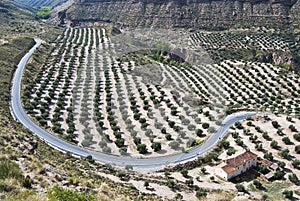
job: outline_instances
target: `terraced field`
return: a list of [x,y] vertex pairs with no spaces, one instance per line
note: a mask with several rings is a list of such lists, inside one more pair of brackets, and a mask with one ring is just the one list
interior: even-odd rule
[[[238,109],[255,110],[263,110],[295,116],[299,116],[300,109],[299,104],[300,85],[298,76],[284,71],[271,64],[263,63],[232,60],[223,60],[214,64],[195,65],[166,59],[169,55],[159,51],[154,54],[136,53],[132,55],[120,55],[124,58],[114,56],[119,50],[119,45],[112,40],[109,33],[105,29],[89,28],[69,28],[60,36],[53,41],[51,53],[46,60],[35,80],[24,80],[23,104],[26,110],[42,126],[64,139],[84,147],[117,155],[129,155],[135,157],[150,157],[179,152],[202,142],[205,138],[216,130],[226,112]],[[259,42],[255,37],[250,35],[246,40],[256,41],[258,49],[281,48],[285,51],[289,51],[292,45],[276,37],[268,39],[263,36]],[[190,37],[193,46],[208,48],[219,48],[218,41],[226,41],[221,37],[217,37],[201,33],[197,33]],[[229,40],[228,45],[238,46],[247,50],[247,43],[240,38],[234,38],[235,43]]]

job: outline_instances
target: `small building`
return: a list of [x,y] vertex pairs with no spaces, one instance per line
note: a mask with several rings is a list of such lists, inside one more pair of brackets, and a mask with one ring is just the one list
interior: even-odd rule
[[225,180],[229,180],[243,173],[244,173],[253,167],[256,167],[257,165],[257,155],[252,152],[248,150],[243,153],[232,158],[224,160],[222,161],[224,162],[219,165],[218,165],[215,171],[215,174]]

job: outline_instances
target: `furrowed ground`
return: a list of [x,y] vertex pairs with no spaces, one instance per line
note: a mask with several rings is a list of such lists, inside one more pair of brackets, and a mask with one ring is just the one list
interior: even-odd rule
[[[32,71],[29,65],[25,74],[24,103],[25,108],[40,124],[64,139],[79,145],[106,153],[137,156],[144,153],[143,157],[158,156],[164,154],[170,154],[187,149],[200,143],[209,135],[217,129],[224,115],[224,111],[228,111],[237,109],[267,111],[277,114],[285,114],[295,116],[299,116],[299,79],[298,75],[287,72],[269,63],[250,62],[241,60],[224,60],[218,63],[203,65],[189,65],[181,64],[176,61],[165,62],[163,52],[146,58],[143,54],[142,59],[152,62],[151,71],[155,71],[155,78],[145,72],[149,69],[146,63],[139,65],[137,59],[131,58],[121,59],[115,58],[108,53],[118,51],[118,44],[112,43],[105,29],[85,28],[66,29],[64,33],[53,41],[51,45],[51,52],[44,63],[34,81],[27,75]],[[204,34],[200,32],[190,36],[195,46],[199,45],[205,48],[215,49],[220,47],[217,41],[227,41],[234,48],[248,49],[247,44],[256,41],[255,47],[260,50],[277,49],[284,51],[289,51],[290,43],[279,37],[266,37],[262,35],[250,35],[244,38],[225,34],[221,37],[217,34]]]
[[[262,179],[266,173],[258,169],[260,177],[256,177],[267,191],[256,188],[251,179],[246,174],[238,183],[244,185],[249,195],[242,195],[244,199],[260,199],[267,198],[271,200],[284,199],[282,188],[293,191],[298,198],[295,176],[299,178],[299,111],[299,75],[289,71],[290,65],[275,64],[260,61],[263,56],[266,60],[269,52],[273,52],[274,58],[282,54],[282,62],[286,63],[295,48],[295,43],[278,35],[259,33],[196,32],[188,37],[194,48],[204,48],[216,61],[205,64],[194,64],[180,59],[162,49],[136,51],[124,54],[115,54],[122,49],[107,29],[93,28],[69,28],[43,48],[50,50],[43,60],[39,58],[41,54],[35,54],[31,63],[27,65],[23,82],[23,104],[29,115],[40,125],[61,138],[84,147],[110,154],[137,157],[152,157],[180,152],[201,143],[220,126],[222,119],[229,113],[240,110],[263,111],[271,112],[271,115],[250,118],[233,126],[226,137],[212,152],[197,160],[183,166],[167,167],[163,173],[158,172],[143,176],[142,181],[129,172],[116,172],[117,176],[108,176],[113,179],[131,183],[140,191],[178,199],[197,198],[216,199],[222,197],[233,197],[232,192],[235,188],[235,182],[226,182],[214,176],[214,166],[218,165],[221,161],[245,149],[249,149],[257,153],[259,157],[272,161],[282,167],[283,175],[272,181],[266,181]],[[231,53],[240,51],[245,54],[237,58]],[[188,172],[182,175],[177,171]],[[37,60],[44,61],[41,66]],[[173,192],[167,194],[169,188]],[[109,164],[106,168],[111,171]],[[126,167],[127,171],[133,167]],[[251,52],[254,48],[256,53]]]

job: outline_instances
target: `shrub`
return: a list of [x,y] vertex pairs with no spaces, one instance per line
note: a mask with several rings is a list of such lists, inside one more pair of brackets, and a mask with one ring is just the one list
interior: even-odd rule
[[172,140],[172,135],[170,134],[166,134],[165,137],[168,141]]
[[298,133],[296,134],[293,135],[293,136],[295,140],[300,141],[300,134]]
[[229,156],[233,155],[236,151],[234,148],[230,148],[228,149],[226,154]]
[[174,188],[175,186],[175,182],[172,180],[168,180],[167,185],[169,188]]
[[274,179],[278,180],[283,178],[284,174],[282,171],[276,171],[274,174]]
[[300,154],[300,145],[296,145],[298,146],[295,146],[295,152],[298,154]]
[[208,129],[209,127],[209,123],[203,123],[202,125],[203,129]]
[[161,150],[161,143],[159,142],[153,142],[153,144],[151,146],[152,149],[156,152]]
[[180,146],[180,144],[176,141],[171,141],[169,144],[169,145],[172,149],[177,150]]
[[245,192],[245,187],[241,184],[236,184],[235,186],[238,191],[241,192]]
[[277,129],[278,128],[280,127],[279,123],[276,121],[272,121],[272,123],[273,127]]
[[22,181],[22,186],[26,188],[31,188],[32,182],[31,178],[28,176],[27,176],[23,178]]
[[259,164],[257,168],[258,168],[258,172],[259,171],[263,174],[267,174],[269,171],[268,167],[264,164]]
[[181,170],[181,174],[185,177],[189,176],[188,175],[188,170],[185,168],[184,168]]
[[230,145],[229,141],[223,140],[221,142],[221,147],[225,148],[223,149],[228,149]]
[[285,149],[281,151],[280,150],[279,154],[281,157],[286,158],[289,156],[289,150],[287,149]]
[[255,179],[253,182],[253,185],[257,188],[259,189],[262,188],[262,183],[258,180]]
[[19,179],[22,178],[22,172],[17,163],[14,162],[8,159],[4,158],[0,158],[0,179],[13,178]]
[[285,144],[291,144],[291,139],[290,141],[289,137],[283,137],[282,140]]
[[138,144],[137,147],[137,151],[138,149],[139,153],[143,154],[147,153],[147,146],[144,144]]
[[64,201],[68,200],[79,201],[96,201],[96,196],[90,193],[82,193],[75,190],[65,189],[63,187],[57,186],[55,186],[47,192],[46,196],[51,200]]
[[277,149],[278,147],[278,142],[274,140],[273,140],[270,145],[271,145],[272,148]]
[[196,193],[196,197],[201,198],[202,197],[206,197],[207,195],[207,190],[206,190],[202,188],[201,188],[197,190]]
[[299,168],[300,162],[300,160],[296,159],[297,160],[293,160],[292,163],[293,167],[295,168]]
[[294,174],[290,174],[288,177],[290,181],[296,184],[298,182],[298,178],[296,174],[292,173]]
[[287,198],[292,198],[293,196],[293,191],[288,190],[284,190],[282,194]]
[[199,137],[201,137],[203,133],[203,130],[199,129],[196,129],[196,135]]

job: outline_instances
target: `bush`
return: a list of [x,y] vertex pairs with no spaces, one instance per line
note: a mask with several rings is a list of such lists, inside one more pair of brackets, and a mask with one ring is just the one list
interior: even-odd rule
[[229,156],[233,155],[236,151],[234,148],[229,148],[227,151],[227,155]]
[[292,163],[293,167],[295,168],[299,168],[300,164],[300,160],[296,159],[297,160],[293,160]]
[[172,180],[168,180],[167,185],[169,188],[174,188],[175,186],[175,182]]
[[280,127],[279,123],[276,121],[272,121],[272,123],[273,127],[277,129],[278,128]]
[[279,154],[281,157],[286,158],[289,156],[289,150],[287,149],[285,149],[281,151],[280,150]]
[[153,142],[151,146],[152,149],[156,152],[161,150],[161,143],[159,142]]
[[253,182],[253,185],[258,189],[262,188],[262,183],[258,180],[255,179]]
[[209,127],[209,123],[203,123],[202,125],[203,129],[208,129]]
[[298,133],[296,134],[293,135],[293,136],[295,140],[300,141],[300,134]]
[[274,174],[274,179],[279,180],[283,178],[284,174],[282,171],[276,171]]
[[22,186],[26,188],[31,188],[32,182],[31,178],[28,176],[27,176],[23,178],[22,181]]
[[202,188],[201,188],[197,190],[196,193],[196,197],[201,198],[202,197],[206,197],[207,195],[207,190],[206,190]]
[[185,177],[189,176],[188,175],[188,170],[185,168],[181,170],[181,174]]
[[278,142],[274,140],[273,140],[270,145],[271,145],[272,148],[277,149],[278,147]]
[[289,137],[283,137],[282,140],[285,144],[291,144],[291,139],[290,141]]
[[138,144],[137,146],[137,150],[138,150],[140,154],[143,154],[147,153],[147,146],[144,144]]
[[192,186],[194,183],[193,179],[191,177],[189,180],[188,178],[185,182],[188,186]]
[[288,177],[290,181],[296,184],[298,182],[298,178],[296,174],[292,173],[294,174],[290,174]]
[[300,145],[296,145],[298,146],[295,146],[295,152],[298,154],[300,154]]
[[17,163],[14,162],[8,159],[4,158],[0,158],[0,179],[12,178],[21,179],[22,177],[22,172]]
[[284,190],[282,194],[287,198],[292,198],[293,196],[293,192],[294,191]]
[[235,186],[238,191],[241,192],[245,192],[245,187],[241,184],[236,184]]
[[59,201],[65,201],[69,200],[76,201],[95,201],[97,200],[95,195],[93,195],[90,193],[82,193],[75,190],[65,189],[59,186],[54,186],[53,188],[48,191],[46,195],[50,200],[50,201],[54,200]]
[[187,147],[192,147],[196,145],[196,140],[193,138],[189,138],[189,140],[187,142]]
[[179,149],[180,145],[177,141],[171,141],[169,144],[170,147],[175,150]]
[[228,149],[230,145],[229,141],[223,140],[221,142],[221,147],[225,148],[223,149]]
[[259,164],[257,168],[259,169],[257,170],[263,174],[267,174],[269,171],[268,167],[264,164]]

